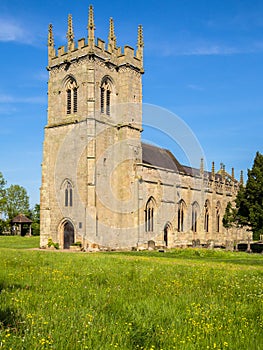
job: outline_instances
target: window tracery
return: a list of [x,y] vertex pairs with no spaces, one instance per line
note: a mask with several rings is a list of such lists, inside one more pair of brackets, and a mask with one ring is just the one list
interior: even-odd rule
[[109,79],[107,77],[102,83],[100,89],[100,105],[101,113],[105,114],[109,116],[110,116],[111,112],[112,96],[112,85]]
[[152,196],[148,201],[146,205],[145,212],[145,231],[148,232],[153,232],[154,230],[154,216],[155,202]]
[[77,113],[78,107],[78,93],[77,89],[78,89],[76,81],[72,78],[71,78],[67,81],[66,88],[66,92],[67,102],[66,100],[67,106],[67,114]]
[[221,207],[219,202],[218,201],[216,208],[216,232],[220,232],[220,209]]
[[209,232],[209,202],[207,199],[205,203],[204,214],[204,230],[205,232]]
[[196,233],[197,231],[197,227],[198,211],[198,206],[197,202],[194,202],[192,206],[192,231]]
[[68,181],[67,180],[64,186],[64,196],[65,202],[64,200],[65,207],[72,207],[73,205],[73,189],[72,184]]
[[184,220],[185,204],[183,200],[181,200],[178,204],[178,232],[183,232],[184,230]]

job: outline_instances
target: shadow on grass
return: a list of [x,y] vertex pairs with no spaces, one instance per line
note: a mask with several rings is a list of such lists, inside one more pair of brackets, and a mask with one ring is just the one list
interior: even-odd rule
[[0,309],[0,327],[1,329],[6,328],[10,329],[15,333],[23,333],[24,329],[24,323],[18,311],[14,309],[7,307],[8,308]]
[[[23,332],[23,323],[24,323],[20,314],[16,309],[8,307],[4,307],[0,309],[0,329],[7,328],[12,329],[12,331],[17,332]],[[0,283],[0,294],[5,290],[9,290],[20,289],[25,288],[19,284],[5,285],[5,283]]]

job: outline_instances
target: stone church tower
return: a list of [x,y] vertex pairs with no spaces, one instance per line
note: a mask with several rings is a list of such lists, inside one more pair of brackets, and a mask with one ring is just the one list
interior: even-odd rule
[[142,163],[142,154],[140,136],[142,128],[142,110],[143,39],[142,26],[138,27],[138,39],[136,52],[131,46],[118,47],[114,30],[114,21],[110,19],[108,42],[98,39],[95,43],[95,29],[93,9],[90,5],[88,19],[88,36],[75,43],[72,19],[70,14],[68,18],[67,47],[62,46],[55,50],[52,25],[49,26],[48,45],[48,68],[49,73],[48,90],[48,119],[45,131],[43,150],[41,199],[41,246],[45,246],[49,238],[58,243],[61,248],[68,248],[73,242],[80,241],[86,246],[93,244],[101,246],[128,246],[134,244],[134,229],[137,225],[137,216],[134,209],[136,205],[136,163]]

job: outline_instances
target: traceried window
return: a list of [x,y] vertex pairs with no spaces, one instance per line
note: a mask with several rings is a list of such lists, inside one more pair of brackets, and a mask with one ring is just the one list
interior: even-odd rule
[[221,207],[219,202],[218,201],[216,208],[216,232],[220,232],[220,209]]
[[181,200],[178,204],[178,232],[183,232],[184,230],[184,221],[185,217],[184,219],[185,209],[185,204],[183,200]]
[[197,227],[198,211],[198,206],[197,202],[194,202],[192,206],[192,231],[196,233],[197,231]]
[[105,114],[109,116],[111,113],[112,95],[112,85],[111,81],[107,78],[105,79],[104,79],[101,85],[100,90],[101,97],[100,100],[100,105],[101,113]]
[[73,189],[71,183],[68,181],[66,181],[64,189],[65,193],[64,191],[65,198],[64,196],[65,200],[65,207],[72,207],[73,205]]
[[146,205],[145,212],[145,231],[148,232],[153,232],[154,230],[154,217],[155,201],[153,197],[152,198],[151,196]]
[[204,230],[205,232],[209,232],[209,202],[210,201],[206,200],[204,210]]
[[66,92],[67,102],[66,100],[67,106],[67,114],[77,113],[78,107],[78,96],[77,85],[76,81],[72,78],[69,78],[66,84]]

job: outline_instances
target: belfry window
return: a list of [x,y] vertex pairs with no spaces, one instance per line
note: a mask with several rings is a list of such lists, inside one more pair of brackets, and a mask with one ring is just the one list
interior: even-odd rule
[[67,82],[66,86],[66,90],[67,102],[66,100],[67,106],[67,114],[77,113],[78,104],[77,87],[76,81],[72,79],[71,79]]
[[73,112],[76,113],[77,113],[77,101],[78,103],[77,98],[77,89],[76,86],[73,90]]
[[67,91],[67,114],[71,114],[71,91],[69,88]]
[[184,205],[185,207],[183,200],[181,200],[178,205],[178,232],[183,232],[184,230]]
[[73,205],[73,191],[71,183],[68,181],[67,180],[65,187],[65,207],[72,207]]
[[108,90],[107,89],[106,102],[106,114],[109,115],[110,115],[110,96],[111,92]]
[[101,87],[101,113],[104,113],[104,107],[105,95],[105,91],[103,87]]
[[111,107],[112,101],[111,97],[112,93],[112,85],[109,79],[105,79],[102,84],[100,88],[100,110],[103,115],[104,113],[109,116],[111,113]]
[[146,205],[145,212],[145,231],[148,232],[153,232],[154,230],[154,216],[155,202],[152,196],[148,201]]

